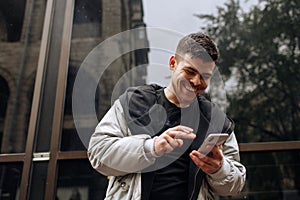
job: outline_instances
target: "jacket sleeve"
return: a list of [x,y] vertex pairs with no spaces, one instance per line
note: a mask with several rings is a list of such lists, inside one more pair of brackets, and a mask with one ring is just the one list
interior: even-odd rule
[[147,134],[131,135],[130,131],[127,126],[124,116],[124,112],[119,100],[117,100],[97,126],[90,140],[87,154],[93,168],[104,175],[109,176],[121,176],[130,173],[139,172],[154,163],[156,157],[153,146],[154,140]]
[[223,196],[234,196],[239,194],[243,188],[245,183],[246,175],[246,168],[240,163],[240,159],[238,146],[236,138],[234,132],[232,132],[226,142],[223,146],[223,153],[224,155],[223,164],[220,170],[213,174],[208,174],[206,177],[207,181],[214,193]]

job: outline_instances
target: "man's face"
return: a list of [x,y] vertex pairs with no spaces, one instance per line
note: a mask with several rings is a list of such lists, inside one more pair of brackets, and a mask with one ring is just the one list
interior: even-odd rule
[[210,82],[214,68],[215,68],[215,62],[213,61],[204,62],[201,58],[191,58],[190,54],[185,54],[183,58],[179,59],[178,60],[175,56],[171,56],[169,63],[169,68],[173,71],[171,83],[171,88],[170,88],[177,98],[176,102],[183,105],[188,105],[195,99],[197,95],[201,94],[206,89]]

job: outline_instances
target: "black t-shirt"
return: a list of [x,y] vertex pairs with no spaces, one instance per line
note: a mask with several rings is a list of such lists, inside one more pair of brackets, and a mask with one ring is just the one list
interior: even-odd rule
[[[188,193],[188,178],[189,160],[190,162],[189,153],[190,152],[189,145],[190,144],[188,141],[184,141],[185,145],[179,148],[177,148],[172,152],[162,157],[158,158],[156,162],[160,162],[168,157],[168,158],[172,157],[176,159],[176,160],[167,166],[154,172],[154,179],[152,184],[152,188],[150,194],[150,200],[164,200],[168,199],[177,200],[183,200],[187,199]],[[179,108],[167,100],[163,91],[164,90],[160,90],[158,94],[158,103],[162,105],[165,109],[167,113],[167,120],[164,127],[159,134],[160,134],[169,128],[182,124],[183,119],[183,115],[186,115],[188,113],[193,112],[192,108],[188,108],[184,109]]]
[[213,104],[202,96],[198,96],[192,104],[187,108],[178,108],[167,100],[164,94],[163,88],[157,85],[147,85],[137,87],[129,88],[126,93],[120,96],[120,100],[121,104],[124,109],[124,113],[127,124],[133,135],[144,134],[148,134],[153,137],[162,133],[169,128],[179,125],[179,124],[193,128],[194,132],[197,136],[193,141],[185,139],[183,147],[177,148],[173,151],[157,159],[155,163],[142,171],[142,200],[166,200],[164,199],[180,200],[189,199],[188,195],[193,195],[190,199],[196,199],[201,185],[204,174],[200,169],[200,173],[196,173],[198,168],[191,162],[188,154],[193,149],[199,148],[208,132],[223,132],[232,133],[235,124],[222,112]]

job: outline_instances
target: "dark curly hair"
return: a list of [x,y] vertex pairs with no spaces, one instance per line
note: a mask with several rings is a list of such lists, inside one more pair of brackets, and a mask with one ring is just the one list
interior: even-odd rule
[[177,46],[176,53],[176,57],[182,58],[186,53],[190,53],[192,58],[199,58],[206,62],[211,61],[212,61],[216,62],[219,56],[219,51],[216,45],[209,36],[203,33],[199,32],[200,33],[192,33],[182,38],[179,42]]

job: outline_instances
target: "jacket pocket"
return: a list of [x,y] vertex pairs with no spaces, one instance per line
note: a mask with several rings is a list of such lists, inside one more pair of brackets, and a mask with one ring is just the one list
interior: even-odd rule
[[138,174],[129,174],[124,176],[118,177],[113,177],[112,183],[110,187],[108,189],[107,194],[105,200],[139,200],[140,198],[140,193],[139,195],[140,188],[137,188],[141,186],[140,185],[135,183],[141,181],[136,179],[138,179],[141,177],[136,175]]

